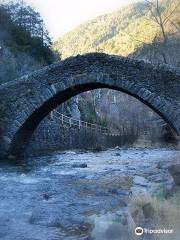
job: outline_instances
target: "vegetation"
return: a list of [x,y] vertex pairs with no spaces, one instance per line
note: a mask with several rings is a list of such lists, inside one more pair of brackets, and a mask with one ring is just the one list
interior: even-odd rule
[[53,52],[50,47],[51,42],[47,30],[45,29],[43,21],[38,13],[34,9],[27,5],[22,1],[14,1],[4,5],[2,3],[0,6],[0,63],[0,82],[6,82],[14,78],[40,67],[41,66],[49,64],[53,62],[55,58],[55,54]]
[[[180,9],[180,5],[178,0],[144,0],[125,7],[115,12],[98,17],[81,25],[75,29],[66,34],[53,45],[54,49],[60,53],[63,59],[72,55],[82,54],[95,51],[126,56],[133,58],[143,59],[155,63],[168,63],[178,67],[180,63],[180,23],[179,19]],[[168,142],[175,143],[176,140],[169,128],[158,116],[145,106],[137,101],[133,97],[128,97],[121,93],[109,90],[97,90],[83,98],[83,104],[78,106],[81,113],[82,120],[105,123],[111,131],[120,133],[124,136],[130,136],[131,139],[137,139],[141,143],[147,139],[154,144],[160,142],[167,144]],[[93,113],[90,107],[89,104],[95,105]],[[89,117],[88,111],[93,118]]]
[[[63,58],[73,55],[96,51],[125,56],[144,58],[155,61],[156,58],[159,61],[164,61],[160,48],[163,44],[165,38],[167,48],[175,43],[175,48],[179,46],[179,39],[180,23],[179,21],[180,5],[178,0],[163,0],[159,1],[158,10],[156,5],[153,5],[153,1],[143,1],[130,5],[110,14],[104,15],[86,23],[81,25],[72,31],[66,34],[54,44],[54,48],[61,53]],[[158,18],[163,19],[163,24],[158,24],[154,16]],[[180,61],[176,59],[176,65]]]
[[158,240],[165,239],[169,240],[170,238],[175,240],[180,238],[179,237],[180,218],[179,199],[179,192],[178,192],[168,199],[160,199],[156,197],[154,197],[147,193],[135,195],[132,198],[129,205],[130,207],[130,216],[132,216],[130,229],[131,229],[133,233],[136,226],[141,226],[146,228],[155,229],[173,229],[173,233],[171,234],[156,234],[156,239]]

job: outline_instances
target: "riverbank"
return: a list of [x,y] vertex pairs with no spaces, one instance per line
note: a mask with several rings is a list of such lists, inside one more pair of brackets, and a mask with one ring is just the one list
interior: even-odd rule
[[[132,195],[146,192],[150,194],[154,192],[158,192],[164,185],[170,189],[173,184],[173,180],[167,169],[168,166],[172,164],[172,159],[179,157],[180,151],[165,149],[120,149],[116,148],[105,151],[95,152],[67,151],[46,156],[26,159],[26,163],[22,166],[9,166],[0,168],[0,236],[3,240],[26,239],[49,240],[87,240],[91,239],[100,240],[102,236],[103,239],[114,240],[118,239],[112,233],[117,229],[122,232],[128,225],[125,216],[128,212],[130,200]],[[125,224],[119,229],[119,218]],[[108,238],[109,234],[113,238]]]

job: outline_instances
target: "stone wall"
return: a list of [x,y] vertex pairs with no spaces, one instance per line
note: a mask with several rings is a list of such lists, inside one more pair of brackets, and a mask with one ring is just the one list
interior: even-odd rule
[[[102,133],[86,128],[71,127],[64,125],[60,125],[62,124],[54,119],[50,120],[49,118],[45,118],[40,124],[34,133],[25,151],[25,155],[44,155],[56,151],[74,149],[101,149],[123,145],[126,140],[125,136],[122,138],[118,136],[114,136],[104,135]],[[128,138],[127,141],[128,143]]]

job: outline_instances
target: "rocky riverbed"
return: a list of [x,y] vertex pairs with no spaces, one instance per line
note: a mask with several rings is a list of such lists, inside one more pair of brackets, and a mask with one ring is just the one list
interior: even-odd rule
[[122,221],[128,210],[128,200],[131,195],[146,192],[152,193],[160,190],[165,185],[166,189],[172,186],[173,180],[168,171],[168,166],[176,159],[180,157],[180,151],[165,149],[123,149],[118,148],[100,152],[88,152],[72,151],[56,153],[43,157],[27,159],[26,163],[22,166],[0,166],[0,239],[7,240],[85,240],[91,239],[100,240],[106,240],[127,239],[127,236],[123,238],[118,238],[123,231],[120,227],[116,232],[113,228],[117,228],[116,222],[120,215]]

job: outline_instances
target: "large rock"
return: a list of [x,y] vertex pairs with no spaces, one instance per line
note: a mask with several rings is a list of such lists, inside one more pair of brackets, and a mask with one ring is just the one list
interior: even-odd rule
[[180,185],[180,164],[174,164],[176,165],[171,165],[168,169],[170,173],[173,178],[174,181],[176,185]]
[[146,204],[142,207],[143,213],[146,219],[147,218],[153,218],[155,213],[155,211],[151,204],[152,203],[148,203]]
[[71,166],[74,168],[87,168],[87,164],[85,163],[75,163]]

